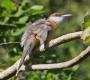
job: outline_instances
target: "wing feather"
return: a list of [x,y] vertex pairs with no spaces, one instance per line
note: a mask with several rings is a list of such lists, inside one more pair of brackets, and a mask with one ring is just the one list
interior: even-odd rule
[[[21,40],[21,46],[24,46],[26,43],[30,43],[31,38],[30,35],[32,35],[33,34],[34,35],[35,34],[38,38],[40,40],[40,43],[44,43],[45,40],[47,39],[48,32],[51,30],[51,27],[50,27],[50,22],[45,19],[39,19],[39,20],[37,20],[36,22],[33,23],[31,25],[27,27],[27,29],[25,31],[23,35]],[[28,37],[30,37],[30,39]],[[29,40],[29,41],[28,40]]]
[[37,28],[39,29],[36,29],[36,33],[39,33],[41,30],[41,28]]

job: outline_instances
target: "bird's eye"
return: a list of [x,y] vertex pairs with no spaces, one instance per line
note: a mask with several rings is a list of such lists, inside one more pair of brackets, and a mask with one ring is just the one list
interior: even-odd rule
[[59,13],[55,13],[54,16],[60,16],[60,14]]

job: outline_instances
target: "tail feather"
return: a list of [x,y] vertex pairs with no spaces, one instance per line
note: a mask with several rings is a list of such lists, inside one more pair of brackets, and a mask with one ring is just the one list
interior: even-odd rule
[[29,54],[30,54],[33,48],[32,49],[31,43],[27,51],[24,52],[22,57],[20,61],[20,63],[17,70],[16,75],[17,76],[23,63],[24,63],[24,60],[28,53]]
[[23,53],[23,55],[20,61],[20,63],[17,70],[16,75],[16,77],[19,72],[21,67],[24,62],[24,60],[27,55],[27,53]]

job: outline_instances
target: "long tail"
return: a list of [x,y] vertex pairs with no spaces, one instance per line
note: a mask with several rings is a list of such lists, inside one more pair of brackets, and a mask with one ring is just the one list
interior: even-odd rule
[[31,43],[27,51],[24,52],[20,61],[20,63],[17,70],[16,75],[17,76],[23,63],[24,63],[24,60],[28,53],[29,54],[30,54],[33,48],[31,47]]
[[16,75],[17,76],[23,63],[24,63],[24,60],[27,55],[27,53],[23,53],[23,55],[20,61],[20,63],[17,70]]

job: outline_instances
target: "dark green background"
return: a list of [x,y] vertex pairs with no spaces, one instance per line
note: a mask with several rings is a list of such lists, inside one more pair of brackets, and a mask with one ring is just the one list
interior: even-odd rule
[[[90,7],[90,0],[0,0],[0,43],[8,42],[12,41],[13,42],[19,42],[25,29],[28,25],[29,22],[33,22],[38,19],[41,18],[47,18],[51,13],[56,12],[60,12],[61,14],[65,14],[69,13],[72,14],[72,17],[68,18],[65,19],[61,24],[56,32],[54,36],[54,38],[68,33],[79,31],[81,30],[81,26],[80,26],[83,21],[84,14],[85,14]],[[19,76],[16,78],[15,76],[10,79],[11,80],[21,80],[19,79],[26,80],[90,80],[90,61],[89,59],[90,57],[89,57],[81,63],[71,68],[67,68],[63,70],[62,69],[48,70],[44,70],[40,71],[38,70],[34,71],[26,72],[19,73]],[[48,63],[50,60],[52,63],[63,62],[69,60],[77,56],[80,52],[84,50],[87,46],[88,45],[84,44],[82,40],[75,40],[58,46],[50,50],[44,54],[44,59],[43,57],[39,57],[38,59],[33,60],[30,64]],[[17,61],[17,60],[21,58],[22,54],[22,50],[23,50],[20,46],[20,44],[10,44],[6,45],[1,45],[0,48],[0,71],[2,71],[9,67]]]

